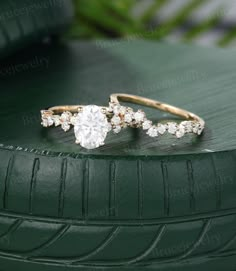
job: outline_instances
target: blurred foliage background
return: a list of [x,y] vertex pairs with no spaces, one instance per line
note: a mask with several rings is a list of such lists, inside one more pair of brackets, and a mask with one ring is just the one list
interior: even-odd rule
[[75,39],[79,38],[84,39],[124,38],[141,38],[158,40],[163,39],[174,41],[178,41],[191,42],[208,45],[229,46],[236,46],[236,11],[236,0],[74,0],[76,11],[74,23],[69,33],[69,37]]

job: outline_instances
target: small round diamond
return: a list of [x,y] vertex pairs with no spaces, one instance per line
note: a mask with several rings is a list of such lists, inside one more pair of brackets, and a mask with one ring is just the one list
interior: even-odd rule
[[176,133],[176,137],[179,138],[183,137],[185,134],[185,127],[183,125],[179,125],[179,127]]
[[185,128],[185,130],[187,133],[191,133],[193,130],[193,125],[192,121],[183,121],[182,123],[181,121],[181,126],[182,124]]
[[152,121],[146,120],[145,120],[142,126],[143,128],[143,130],[147,130],[151,128],[152,124]]
[[113,116],[113,118],[111,120],[112,124],[117,125],[119,125],[121,121],[121,118],[118,116]]
[[133,119],[133,117],[132,113],[126,113],[124,117],[124,121],[127,123],[131,123]]
[[65,132],[69,130],[70,128],[70,123],[72,114],[69,112],[66,112],[62,113],[62,114],[60,118],[61,126],[62,128]]
[[121,106],[119,110],[119,114],[124,115],[126,112],[126,107],[122,106]]
[[62,114],[60,118],[61,122],[70,122],[70,119],[72,115],[70,112],[66,112],[62,113]]
[[198,131],[198,135],[201,135],[204,129],[204,126],[200,124]]
[[119,105],[115,105],[113,109],[113,113],[116,115],[118,115],[122,113],[120,112],[124,110],[124,107]]
[[62,128],[65,132],[66,132],[70,130],[70,124],[66,122],[64,122],[64,124],[63,122],[61,126]]
[[53,119],[56,127],[60,125],[61,124],[60,117],[61,116],[55,115],[57,116],[53,116]]
[[193,127],[193,133],[195,133],[199,135],[201,135],[202,131],[203,131],[204,127],[201,123],[195,123]]
[[43,127],[48,127],[48,124],[47,119],[42,119],[42,123],[41,123]]
[[200,126],[199,123],[195,123],[193,127],[193,133],[196,133],[196,135],[199,131]]
[[49,127],[53,125],[54,123],[52,116],[45,116],[47,117],[43,117],[42,121],[42,125],[45,127]]
[[166,126],[162,124],[158,124],[157,129],[159,134],[163,135],[166,131]]
[[147,134],[151,137],[157,137],[158,135],[157,127],[153,126],[147,131]]
[[140,122],[144,121],[145,117],[145,113],[143,111],[139,111],[134,114],[134,118],[136,122]]
[[121,126],[117,126],[113,129],[114,133],[118,133],[117,134],[121,131]]
[[168,132],[171,134],[175,134],[177,130],[177,124],[175,123],[168,123]]

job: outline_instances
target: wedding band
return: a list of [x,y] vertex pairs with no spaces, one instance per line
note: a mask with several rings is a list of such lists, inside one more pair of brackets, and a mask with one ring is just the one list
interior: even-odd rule
[[[65,132],[70,130],[73,126],[76,139],[76,143],[87,149],[94,149],[104,145],[108,132],[112,131],[115,133],[119,133],[122,129],[127,127],[136,128],[140,128],[146,131],[146,134],[152,137],[157,137],[168,133],[175,136],[176,138],[180,138],[187,134],[191,133],[201,135],[205,126],[205,121],[197,115],[190,112],[174,106],[154,100],[139,96],[126,94],[112,94],[110,97],[110,101],[108,106],[87,105],[61,106],[57,106],[41,111],[42,120],[41,124],[45,127],[60,126]],[[135,111],[130,107],[121,105],[121,102],[125,102],[149,107],[170,113],[184,119],[184,121],[178,122],[173,121],[154,123],[148,119],[144,111],[140,109]]]

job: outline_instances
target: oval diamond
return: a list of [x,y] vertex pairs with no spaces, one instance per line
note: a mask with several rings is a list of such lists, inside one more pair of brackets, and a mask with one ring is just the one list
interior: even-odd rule
[[74,130],[76,139],[79,144],[83,147],[87,149],[94,149],[104,144],[104,141],[107,135],[111,128],[110,127],[110,123],[109,123],[105,114],[101,112],[101,108],[95,105],[89,105],[84,107],[82,112],[77,115],[75,122]]

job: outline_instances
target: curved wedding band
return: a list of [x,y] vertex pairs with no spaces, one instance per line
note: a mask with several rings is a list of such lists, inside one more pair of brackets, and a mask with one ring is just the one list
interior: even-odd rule
[[[122,129],[127,127],[138,128],[142,128],[151,137],[157,137],[166,133],[172,134],[178,138],[182,138],[185,134],[192,133],[201,135],[205,125],[204,120],[195,114],[174,106],[154,100],[139,96],[126,94],[112,94],[110,97],[110,101],[109,106],[86,105],[62,106],[57,106],[41,111],[42,119],[42,124],[44,127],[57,126],[61,126],[64,131],[68,131],[73,125],[76,139],[76,143],[87,149],[93,149],[103,145],[107,135],[111,130],[115,133],[119,133]],[[186,120],[177,123],[172,121],[167,123],[161,122],[155,124],[150,120],[148,120],[144,111],[140,110],[135,111],[130,107],[121,105],[120,102],[124,102],[131,103],[153,108],[170,113]]]

